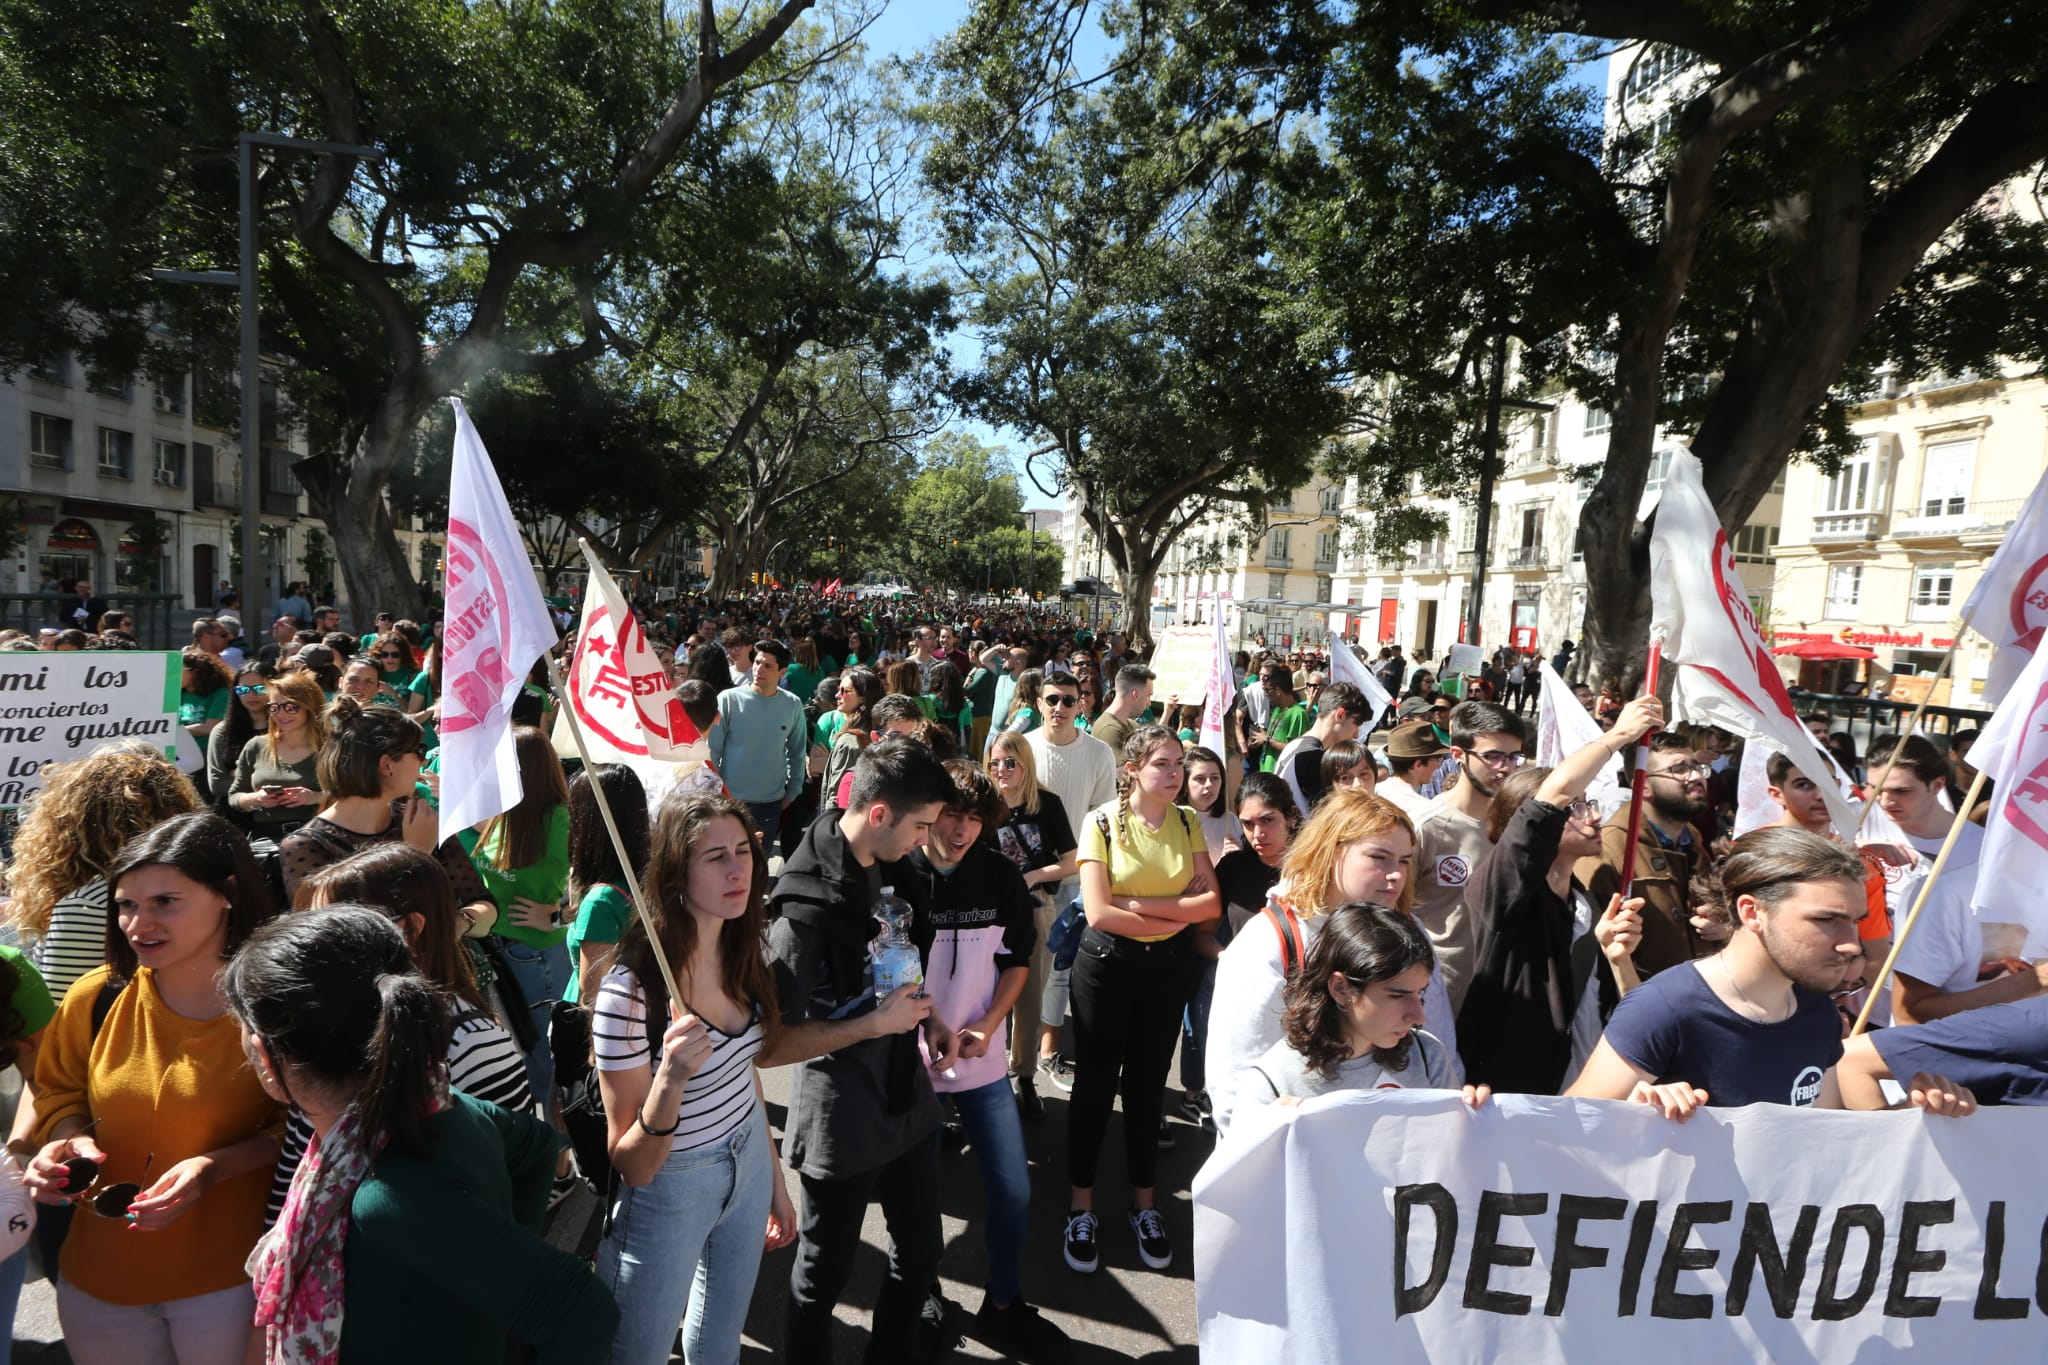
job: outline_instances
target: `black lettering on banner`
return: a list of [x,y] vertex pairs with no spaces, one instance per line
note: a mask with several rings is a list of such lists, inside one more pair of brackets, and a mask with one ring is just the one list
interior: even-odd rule
[[1533,1263],[1535,1247],[1500,1243],[1499,1239],[1502,1216],[1530,1217],[1548,1211],[1548,1194],[1520,1194],[1487,1190],[1482,1192],[1463,1298],[1465,1308],[1518,1316],[1530,1313],[1532,1300],[1528,1295],[1488,1289],[1488,1279],[1491,1267],[1524,1267]]
[[1915,1296],[1907,1293],[1913,1273],[1939,1271],[1946,1265],[1947,1253],[1940,1250],[1923,1250],[1919,1245],[1919,1234],[1925,1228],[1954,1222],[1955,1200],[1907,1201],[1904,1207],[1884,1311],[1886,1317],[1917,1318],[1935,1316],[1940,1305],[1940,1296]]
[[1632,1224],[1623,1262],[1618,1299],[1617,1316],[1634,1316],[1642,1274],[1655,1228],[1658,1200],[1645,1200],[1638,1205]]
[[1727,1316],[1736,1317],[1744,1314],[1754,1272],[1761,1266],[1764,1287],[1777,1317],[1788,1320],[1796,1313],[1801,1288],[1821,1209],[1816,1205],[1804,1205],[1799,1209],[1788,1244],[1780,1251],[1768,1204],[1753,1201],[1747,1207],[1743,1229],[1730,1270],[1725,1310]]
[[1716,1248],[1688,1246],[1690,1235],[1695,1226],[1728,1222],[1732,1215],[1732,1200],[1710,1202],[1685,1202],[1676,1207],[1653,1292],[1651,1316],[1676,1319],[1704,1319],[1712,1316],[1713,1304],[1711,1296],[1703,1293],[1681,1293],[1676,1290],[1678,1277],[1683,1271],[1712,1269],[1721,1255]]
[[[1812,1317],[1817,1321],[1844,1321],[1860,1313],[1873,1293],[1881,1267],[1885,1234],[1884,1216],[1874,1204],[1845,1205],[1837,1211],[1824,1257],[1821,1277],[1816,1294]],[[1855,1290],[1845,1297],[1838,1292],[1850,1233],[1859,1229],[1864,1233],[1866,1241],[1865,1261]]]
[[[1396,1318],[1423,1311],[1437,1298],[1448,1279],[1460,1221],[1454,1198],[1445,1187],[1434,1182],[1396,1187],[1394,1198],[1394,1265]],[[1434,1213],[1435,1233],[1428,1274],[1422,1283],[1412,1287],[1401,1284],[1405,1274],[1412,1208],[1418,1204],[1426,1205]]]
[[2037,1264],[2036,1287],[2036,1301],[2044,1313],[2048,1313],[2048,1220],[2044,1220],[2040,1238],[2040,1254]]
[[[1972,1316],[1978,1320],[2021,1319],[2028,1315],[2028,1300],[2024,1297],[2002,1297],[1997,1292],[2005,1246],[2005,1200],[1989,1201],[1985,1218],[1983,1264]],[[2044,1243],[2048,1243],[2048,1233],[2044,1233]]]
[[1551,1279],[1544,1310],[1547,1316],[1561,1316],[1568,1295],[1570,1276],[1575,1269],[1605,1267],[1610,1254],[1608,1248],[1584,1245],[1577,1240],[1578,1227],[1583,1221],[1620,1220],[1627,1214],[1628,1201],[1621,1198],[1560,1194],[1556,1219],[1556,1238],[1551,1264]]

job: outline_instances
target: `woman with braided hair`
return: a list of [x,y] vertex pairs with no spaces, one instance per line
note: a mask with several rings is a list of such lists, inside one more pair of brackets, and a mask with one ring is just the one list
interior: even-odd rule
[[1183,746],[1171,730],[1152,724],[1135,731],[1122,747],[1117,799],[1088,815],[1079,834],[1081,898],[1088,920],[1071,973],[1071,998],[1075,1029],[1075,1080],[1068,1130],[1068,1161],[1072,1193],[1063,1251],[1070,1269],[1091,1274],[1100,1266],[1092,1188],[1110,1111],[1120,1089],[1123,1101],[1126,1164],[1135,1206],[1129,1216],[1143,1263],[1157,1270],[1171,1266],[1172,1247],[1153,1199],[1164,1085],[1188,991],[1191,928],[1218,917],[1220,904],[1200,820],[1175,801],[1183,779]]

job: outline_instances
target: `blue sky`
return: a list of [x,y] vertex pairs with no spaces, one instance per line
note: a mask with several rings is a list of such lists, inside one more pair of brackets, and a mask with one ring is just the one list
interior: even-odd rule
[[[969,10],[968,0],[890,0],[866,33],[867,43],[871,56],[898,55],[907,57],[959,23]],[[1027,507],[1051,506],[1054,501],[1036,490],[1014,460],[1018,439],[973,419],[956,418],[948,428],[969,435],[989,445],[1009,449]],[[957,367],[973,366],[980,352],[976,339],[964,331],[957,331],[943,339]],[[1606,61],[1578,67],[1578,81],[1591,87],[1597,93],[1604,92]],[[1085,61],[1090,45],[1083,43],[1081,55]]]

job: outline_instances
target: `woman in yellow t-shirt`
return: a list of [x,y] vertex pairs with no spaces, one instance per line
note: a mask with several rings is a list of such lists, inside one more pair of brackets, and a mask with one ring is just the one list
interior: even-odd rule
[[45,1037],[35,1072],[41,1148],[24,1179],[42,1203],[80,1202],[62,1254],[57,1308],[70,1356],[81,1365],[127,1365],[138,1360],[198,1365],[238,1361],[250,1337],[254,1303],[244,1262],[262,1229],[269,1177],[277,1159],[283,1110],[259,1085],[215,981],[222,964],[270,913],[265,886],[242,835],[217,814],[193,813],[169,818],[130,842],[108,873],[112,905],[107,966],[85,974],[69,991]]
[[1122,748],[1118,800],[1088,815],[1080,830],[1079,879],[1088,922],[1071,973],[1071,1004],[1075,1033],[1075,1077],[1068,1128],[1068,1163],[1072,1191],[1063,1252],[1070,1269],[1092,1274],[1100,1263],[1093,1193],[1097,1163],[1115,1098],[1122,1094],[1127,1171],[1135,1206],[1128,1216],[1143,1262],[1156,1270],[1170,1267],[1173,1251],[1153,1198],[1164,1086],[1187,996],[1192,927],[1218,917],[1220,902],[1199,818],[1174,802],[1183,780],[1183,746],[1167,728],[1151,724],[1134,731]]

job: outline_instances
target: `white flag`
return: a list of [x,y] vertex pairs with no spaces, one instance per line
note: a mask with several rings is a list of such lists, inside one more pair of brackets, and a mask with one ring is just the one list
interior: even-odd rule
[[[1994,785],[1993,801],[1986,821],[1972,903],[1984,932],[1987,955],[2037,958],[2048,955],[2048,903],[2044,903],[2041,889],[2048,886],[2048,649],[2036,650],[2004,704],[1998,708],[1970,752],[1970,760]],[[2012,932],[1994,933],[1995,926],[2024,925],[2024,942],[2014,942]]]
[[1983,689],[1983,700],[1990,704],[2002,700],[2041,643],[2048,620],[2048,476],[2038,484],[1963,607],[1962,620],[1996,646]]
[[1800,721],[1785,684],[1760,635],[1726,536],[1705,493],[1696,456],[1675,453],[1656,512],[1651,549],[1652,639],[1662,634],[1665,658],[1677,666],[1672,719],[1714,725],[1753,741],[1764,741],[1784,754],[1821,789],[1837,829],[1846,833],[1856,829],[1856,813],[1842,794],[1837,767]]
[[1364,694],[1371,708],[1370,718],[1360,718],[1360,740],[1373,730],[1392,699],[1371,672],[1357,656],[1352,645],[1342,638],[1332,638],[1330,642],[1330,681],[1350,683]]
[[1234,674],[1222,603],[1215,604],[1213,628],[1214,644],[1198,738],[1199,744],[1220,757],[1226,752],[1224,729],[1226,715],[1235,695]]
[[[1547,660],[1541,664],[1536,763],[1553,768],[1569,754],[1601,739],[1603,732]],[[1619,763],[1603,765],[1585,793],[1599,808],[1604,819],[1627,802],[1629,791],[1618,779]]]
[[557,641],[557,632],[536,583],[522,539],[495,471],[460,399],[451,399],[456,418],[445,557],[445,612],[442,637],[441,826],[449,834],[478,824],[514,807],[522,797],[511,731],[510,711],[534,662]]

